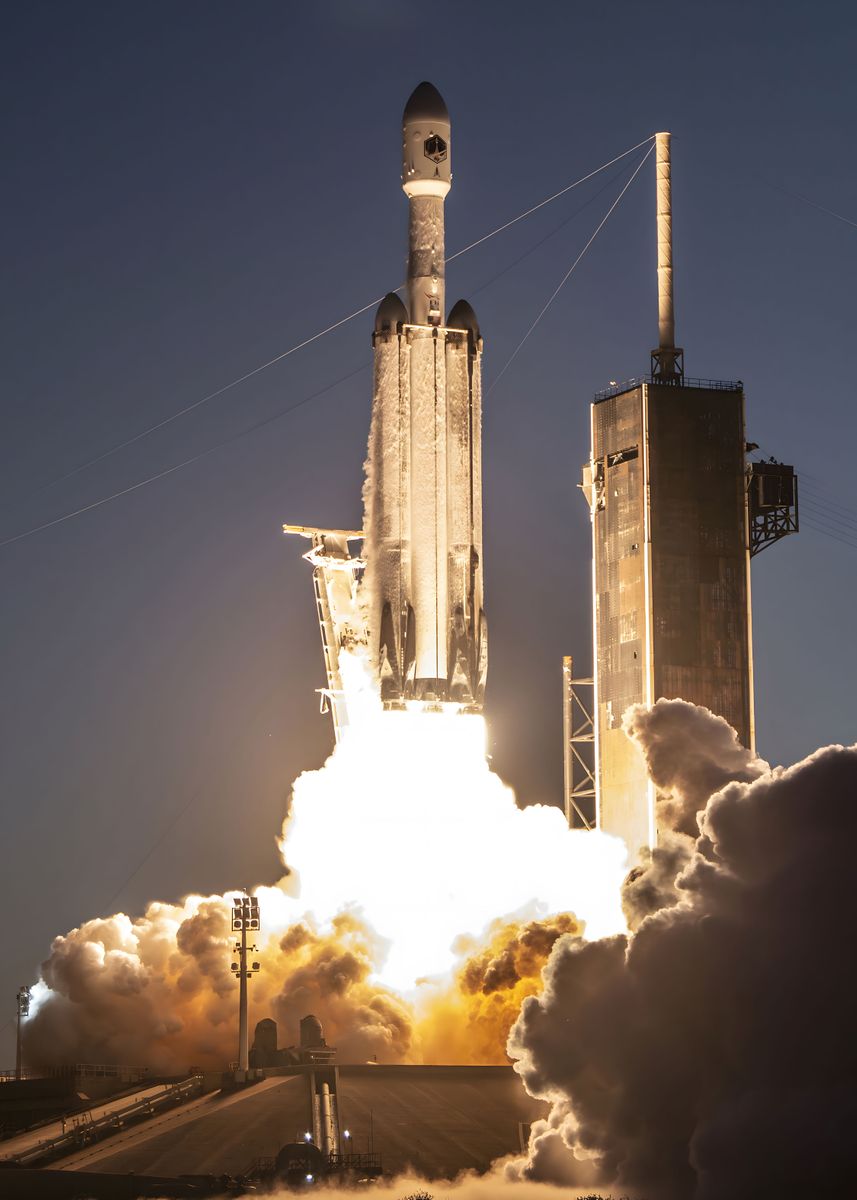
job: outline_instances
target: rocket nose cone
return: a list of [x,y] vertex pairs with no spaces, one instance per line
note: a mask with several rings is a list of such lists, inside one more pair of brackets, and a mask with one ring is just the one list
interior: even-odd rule
[[472,307],[465,299],[459,299],[449,313],[447,324],[449,328],[467,330],[471,335],[477,343],[481,336],[478,320]]
[[397,294],[391,292],[386,295],[381,302],[376,313],[375,322],[375,333],[386,331],[398,331],[402,324],[408,323],[408,313],[404,304]]
[[449,113],[443,98],[435,87],[429,81],[424,81],[417,86],[411,95],[405,107],[403,117],[403,123],[426,121],[449,121]]

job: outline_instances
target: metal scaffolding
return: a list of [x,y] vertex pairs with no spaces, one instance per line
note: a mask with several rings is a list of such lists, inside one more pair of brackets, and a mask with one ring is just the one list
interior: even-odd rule
[[[563,725],[564,747],[564,809],[569,828],[591,830],[597,828],[597,799],[595,769],[595,738],[593,717],[594,703],[594,678],[574,678],[572,656],[563,656]],[[588,695],[589,703],[584,700],[582,691]]]
[[798,492],[798,479],[792,466],[773,461],[749,463],[747,469],[748,517],[749,526],[750,554],[754,556],[783,537],[799,531]]

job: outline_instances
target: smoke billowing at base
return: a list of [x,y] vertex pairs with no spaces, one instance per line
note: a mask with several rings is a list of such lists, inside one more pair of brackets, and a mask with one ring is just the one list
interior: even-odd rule
[[[519,810],[512,793],[487,766],[481,717],[381,712],[379,705],[360,720],[320,771],[304,773],[295,784],[281,845],[289,873],[276,885],[254,889],[260,900],[263,929],[257,940],[261,970],[251,983],[251,1019],[276,1018],[284,1040],[295,1036],[301,1016],[314,1012],[342,1061],[506,1063],[505,1040],[524,996],[539,989],[540,973],[555,940],[563,934],[592,937],[624,928],[618,887],[624,871],[624,848],[615,839],[569,831],[559,810],[542,806]],[[220,1068],[235,1056],[237,996],[232,962],[231,896],[190,897],[181,904],[152,903],[138,919],[122,914],[92,920],[55,941],[34,993],[33,1013],[26,1026],[26,1052],[32,1065],[80,1061],[134,1063],[164,1072],[197,1067]]]
[[[585,944],[566,937],[558,942],[545,969],[543,993],[525,1000],[508,1045],[528,1092],[552,1101],[551,1118],[534,1128],[527,1161],[508,1168],[512,1176],[633,1189],[654,1200],[838,1195],[852,1174],[850,1136],[856,1116],[857,1051],[851,1029],[855,978],[851,945],[857,910],[851,881],[857,822],[857,747],[829,746],[788,769],[773,769],[741,750],[725,721],[680,701],[659,701],[649,713],[638,708],[626,717],[626,728],[641,747],[675,829],[624,889],[632,933]],[[705,800],[695,839],[687,832],[689,812]]]
[[[660,845],[620,888],[622,858],[609,838],[566,831],[559,811],[515,808],[513,796],[485,765],[479,720],[475,742],[453,727],[466,770],[466,793],[451,786],[455,770],[434,744],[413,769],[413,791],[403,798],[399,765],[345,741],[324,768],[297,781],[282,848],[292,872],[276,887],[258,889],[263,912],[262,973],[253,983],[254,1019],[270,1014],[291,1030],[306,1011],[317,1012],[344,1060],[506,1062],[504,1043],[528,1092],[551,1103],[550,1117],[534,1126],[527,1156],[495,1166],[491,1187],[526,1197],[538,1182],[668,1200],[824,1194],[842,1183],[854,1119],[857,1052],[848,1031],[853,1003],[851,934],[857,914],[850,877],[857,827],[857,747],[829,746],[790,768],[771,768],[742,749],[725,721],[679,700],[629,712],[625,728],[645,754],[668,829]],[[159,1070],[223,1061],[233,1053],[236,995],[229,967],[228,897],[192,898],[179,905],[152,903],[143,916],[97,919],[55,940],[26,1030],[30,1060],[144,1061]],[[322,909],[328,872],[326,854],[305,858],[321,824],[339,817],[354,873]],[[385,891],[378,871],[380,831],[401,851]],[[479,1181],[444,1188],[443,1194],[488,1195]],[[464,801],[473,807],[473,825],[461,824]],[[621,932],[620,891],[629,932]],[[399,951],[403,930],[414,954]]]

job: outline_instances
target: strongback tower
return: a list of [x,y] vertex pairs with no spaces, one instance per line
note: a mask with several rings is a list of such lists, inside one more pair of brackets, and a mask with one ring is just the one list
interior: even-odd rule
[[[754,732],[750,579],[751,529],[758,519],[749,482],[757,477],[747,466],[742,383],[685,378],[682,353],[674,340],[669,134],[657,134],[659,338],[648,377],[632,380],[597,395],[591,409],[591,458],[584,470],[583,490],[590,507],[593,534],[594,736],[598,827],[625,839],[631,860],[657,841],[656,799],[639,751],[622,730],[622,714],[633,703],[653,704],[659,697],[680,698],[709,708],[733,725],[743,745],[754,748]],[[796,517],[786,511],[785,532],[796,530]],[[776,466],[777,477],[794,480],[791,468]]]

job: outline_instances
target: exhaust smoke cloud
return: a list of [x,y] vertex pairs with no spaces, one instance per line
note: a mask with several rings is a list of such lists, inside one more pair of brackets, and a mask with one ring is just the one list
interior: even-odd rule
[[[507,1168],[509,1176],[631,1191],[653,1200],[764,1200],[794,1195],[836,1196],[852,1176],[850,1138],[857,1112],[857,1052],[852,1034],[854,979],[850,941],[857,910],[850,880],[857,829],[857,746],[824,748],[792,767],[772,769],[740,748],[722,719],[682,701],[659,701],[652,710],[634,709],[625,726],[641,747],[675,824],[664,845],[625,886],[625,905],[636,931],[591,943],[560,938],[545,970],[543,994],[525,1000],[508,1045],[528,1092],[553,1103],[549,1119],[534,1126],[528,1158]],[[689,816],[705,803],[692,839]]]
[[[722,719],[682,701],[659,701],[651,710],[633,709],[625,720],[659,790],[664,832],[658,849],[618,887],[622,860],[609,839],[565,832],[560,814],[517,812],[510,794],[485,766],[480,722],[452,723],[447,745],[443,717],[422,736],[418,722],[400,721],[393,753],[381,729],[341,745],[322,771],[303,775],[296,785],[282,845],[291,872],[275,887],[258,889],[265,925],[261,975],[253,981],[254,1019],[270,1014],[292,1031],[305,1011],[316,1011],[345,1060],[503,1062],[503,1039],[527,1090],[552,1106],[548,1119],[534,1124],[527,1155],[495,1164],[489,1176],[442,1185],[443,1195],[538,1195],[558,1183],[575,1195],[625,1195],[641,1200],[762,1200],[794,1194],[839,1195],[849,1178],[857,1057],[850,1031],[853,987],[849,933],[857,913],[849,872],[857,830],[857,747],[829,746],[790,768],[771,768],[741,748]],[[163,1071],[194,1064],[218,1066],[234,1052],[236,995],[230,972],[229,895],[150,905],[143,917],[95,920],[55,941],[26,1029],[31,1058],[146,1062]],[[328,849],[339,831],[351,856],[328,896]],[[600,861],[601,881],[583,873],[578,858],[588,850]],[[400,757],[416,753],[410,787],[402,789]],[[388,892],[378,877],[397,846],[403,863],[393,862]],[[395,1197],[400,1181],[368,1193]],[[619,891],[631,933],[620,930]],[[398,948],[403,935],[424,949]]]
[[[539,990],[541,969],[559,935],[596,938],[624,929],[620,895],[625,849],[611,837],[568,830],[559,809],[536,806],[523,810],[486,762],[483,718],[450,713],[384,712],[353,662],[346,675],[355,694],[355,721],[322,770],[304,773],[295,783],[280,843],[288,873],[274,886],[254,889],[260,900],[263,930],[257,942],[261,970],[251,983],[251,1022],[270,1015],[279,1021],[284,1041],[295,1035],[300,1017],[312,1010],[344,1061],[504,1062],[506,1036],[524,997]],[[221,1067],[236,1056],[237,990],[232,972],[231,893],[187,899],[180,904],[152,903],[140,918],[121,914],[88,922],[55,940],[34,993],[33,1013],[26,1026],[26,1050],[30,1063],[89,1061],[141,1064],[163,1072],[195,1066]]]

